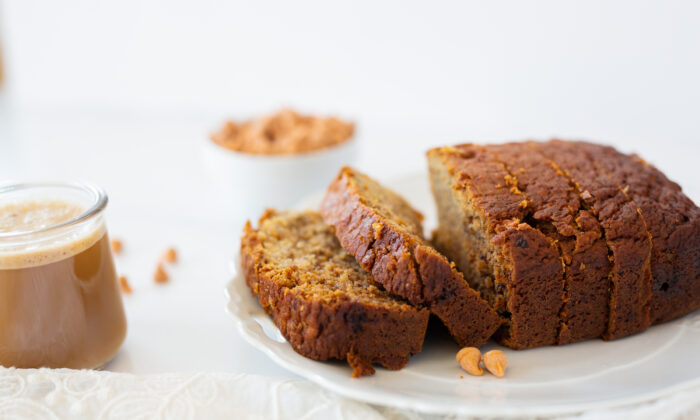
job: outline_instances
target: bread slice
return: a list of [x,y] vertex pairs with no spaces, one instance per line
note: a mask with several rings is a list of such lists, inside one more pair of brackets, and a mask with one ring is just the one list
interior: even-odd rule
[[460,346],[481,346],[491,337],[503,321],[480,295],[469,287],[463,277],[447,259],[439,253],[423,238],[422,215],[411,207],[404,199],[367,176],[345,166],[331,184],[321,206],[321,213],[327,223],[333,226],[342,246],[388,291],[405,298],[415,305],[424,305],[443,322]]
[[611,266],[608,256],[609,251],[599,222],[583,203],[572,184],[549,160],[533,149],[535,143],[509,143],[485,146],[485,152],[502,164],[508,175],[508,191],[521,197],[521,204],[526,212],[523,220],[543,233],[557,246],[564,273],[563,302],[559,315],[559,328],[556,344],[565,344],[603,336],[607,328],[609,316],[610,282],[608,278]]
[[455,261],[472,287],[480,291],[494,309],[507,318],[507,323],[495,334],[498,341],[514,349],[522,349],[545,345],[556,344],[559,330],[559,314],[563,304],[563,267],[556,244],[539,230],[524,221],[528,212],[527,202],[516,186],[509,182],[511,177],[504,165],[493,158],[483,146],[461,145],[429,150],[428,155],[432,190],[437,204],[439,224],[434,236],[434,241],[439,250]]
[[576,141],[575,147],[585,152],[598,168],[606,174],[622,190],[629,200],[634,202],[651,238],[651,272],[652,276],[649,315],[651,324],[657,324],[677,318],[700,308],[700,209],[682,191],[679,185],[669,179],[656,168],[637,156],[622,154],[613,148]]
[[374,373],[373,364],[378,364],[388,369],[401,369],[408,361],[408,356],[420,352],[426,331],[429,315],[427,310],[417,308],[377,287],[369,274],[340,245],[332,230],[316,212],[280,212],[269,210],[260,217],[257,229],[253,229],[249,221],[245,226],[240,251],[246,281],[251,291],[295,350],[302,355],[316,360],[339,359],[348,360],[355,377]]
[[623,186],[619,185],[591,154],[591,150],[602,146],[578,142],[551,141],[543,144],[532,143],[535,149],[553,162],[574,186],[584,201],[596,216],[604,230],[607,244],[611,254],[609,318],[608,327],[602,338],[611,340],[646,330],[651,324],[650,312],[651,290],[651,257],[652,243],[645,221],[639,212],[637,204],[630,198]]

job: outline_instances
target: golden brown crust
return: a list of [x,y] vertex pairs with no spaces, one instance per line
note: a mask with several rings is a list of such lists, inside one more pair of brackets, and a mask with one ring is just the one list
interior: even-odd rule
[[442,321],[460,346],[482,346],[503,321],[476,292],[469,287],[462,276],[447,259],[432,248],[422,237],[421,216],[405,201],[370,178],[345,166],[331,184],[321,206],[321,213],[326,221],[335,228],[336,234],[344,248],[390,292],[403,297],[417,305],[424,305]]
[[[323,224],[320,215],[311,212],[299,213],[280,213],[269,211],[262,216],[258,230],[253,229],[249,223],[245,226],[241,244],[241,260],[246,282],[265,310],[270,315],[282,334],[297,352],[314,360],[345,359],[351,366],[355,377],[374,373],[373,364],[379,364],[388,369],[400,369],[407,363],[409,355],[418,353],[421,348],[427,326],[428,310],[420,310],[392,298],[384,291],[368,292],[363,285],[369,286],[368,280],[362,279],[356,280],[355,284],[333,286],[332,279],[318,268],[316,272],[304,271],[305,276],[313,278],[301,286],[289,276],[295,264],[302,265],[301,261],[294,260],[291,266],[276,260],[268,248],[274,246],[276,232],[271,224],[278,223],[306,224],[313,223]],[[327,259],[338,258],[346,262],[343,251],[329,228],[323,225],[313,240],[322,239],[330,241],[324,252],[318,255],[312,266],[318,267],[320,262],[326,263]],[[342,267],[337,267],[342,279],[354,273],[342,273]],[[378,297],[373,300],[371,292]]]
[[[506,309],[510,316],[510,323],[497,334],[499,342],[514,349],[524,349],[556,343],[559,320],[558,315],[562,302],[561,268],[555,246],[541,232],[524,223],[517,223],[505,229],[493,238],[493,242],[504,250],[500,258],[507,259],[513,265],[509,273],[504,295],[507,300]],[[505,260],[500,262],[505,266]]]
[[[493,146],[463,145],[432,150],[428,154],[440,218],[436,239],[440,249],[455,260],[495,308],[509,316],[509,324],[499,332],[502,343],[517,348],[548,343],[550,327],[542,328],[556,318],[551,312],[555,298],[547,299],[538,287],[549,284],[545,292],[554,290],[562,271],[554,269],[553,261],[558,256],[565,280],[557,343],[563,344],[601,335],[605,339],[615,339],[645,330],[651,325],[679,317],[700,308],[700,210],[684,195],[679,187],[650,165],[637,157],[621,154],[612,148],[583,142],[555,141],[542,143],[508,144]],[[542,236],[548,238],[556,252],[549,252]],[[522,240],[532,247],[512,247]],[[523,298],[529,310],[513,300]],[[517,237],[527,234],[528,240]]]
[[700,270],[700,210],[682,191],[679,185],[671,181],[657,169],[637,156],[625,155],[610,147],[579,143],[580,147],[585,148],[596,162],[621,189],[625,190],[630,199],[635,203],[640,214],[645,221],[652,243],[651,267],[652,273],[652,294],[650,308],[650,317],[653,324],[661,323],[680,317],[700,307],[700,282],[697,280]]
[[602,146],[579,142],[567,142],[554,140],[546,143],[537,144],[536,149],[556,164],[577,188],[582,197],[598,220],[603,228],[607,244],[611,252],[611,291],[609,309],[609,323],[603,338],[608,341],[646,330],[651,324],[650,314],[651,288],[651,257],[652,243],[644,220],[638,210],[637,205],[627,194],[622,186],[618,185],[590,154],[590,148],[597,148]]
[[479,293],[468,287],[462,275],[440,254],[432,247],[421,245],[417,245],[414,251],[414,256],[419,268],[423,286],[425,300],[430,310],[444,322],[451,334],[461,347],[478,347],[484,343],[492,336],[503,321],[498,315],[481,297]]
[[573,187],[553,164],[534,150],[536,144],[529,142],[486,146],[486,150],[502,163],[509,174],[511,183],[517,187],[525,201],[526,210],[525,221],[540,231],[557,244],[564,272],[563,305],[559,313],[560,323],[557,344],[564,344],[599,337],[605,332],[608,323],[609,281],[610,263],[608,259],[608,249],[597,219],[582,206],[581,200]]
[[457,262],[472,286],[481,290],[494,308],[507,317],[508,321],[497,333],[496,338],[503,344],[515,349],[523,349],[556,343],[559,324],[559,312],[563,303],[563,273],[558,251],[554,243],[538,230],[522,222],[529,210],[521,204],[524,198],[515,185],[509,185],[510,176],[501,163],[494,160],[483,147],[474,145],[460,145],[429,150],[428,154],[433,191],[438,205],[439,223],[436,240],[440,250]]

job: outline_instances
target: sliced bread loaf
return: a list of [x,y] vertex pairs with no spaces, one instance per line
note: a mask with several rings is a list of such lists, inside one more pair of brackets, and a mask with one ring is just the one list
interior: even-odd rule
[[554,140],[486,146],[467,144],[430,150],[428,154],[433,192],[438,206],[439,224],[434,241],[438,249],[454,261],[469,281],[509,321],[495,334],[500,343],[519,349],[549,344],[564,344],[596,337],[611,340],[644,331],[651,325],[671,320],[700,308],[700,211],[678,186],[653,167],[636,156],[625,155],[610,147],[587,143]]
[[429,150],[428,155],[432,190],[437,204],[439,224],[434,238],[437,248],[454,260],[472,286],[481,292],[495,310],[507,318],[507,323],[497,332],[496,337],[501,343],[515,349],[522,349],[557,343],[559,327],[559,314],[563,304],[563,267],[556,244],[536,228],[524,221],[528,211],[525,200],[514,185],[508,185],[509,175],[502,164],[493,159],[482,146],[460,145]]

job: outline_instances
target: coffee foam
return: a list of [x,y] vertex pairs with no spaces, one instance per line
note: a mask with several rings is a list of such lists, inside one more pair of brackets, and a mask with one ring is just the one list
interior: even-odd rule
[[[6,243],[9,239],[0,239],[0,269],[17,269],[33,267],[53,263],[73,256],[91,247],[105,235],[106,229],[102,219],[99,217],[94,220],[88,220],[77,226],[66,227],[57,232],[47,232],[29,233],[17,238],[12,238],[13,243]],[[65,201],[51,200],[41,201],[33,200],[7,204],[0,207],[0,232],[22,232],[46,228],[72,219],[85,212],[85,207]]]
[[85,207],[65,201],[49,200],[32,200],[26,201],[14,202],[0,206],[0,233],[32,231],[56,225],[69,220],[78,216],[85,211]]

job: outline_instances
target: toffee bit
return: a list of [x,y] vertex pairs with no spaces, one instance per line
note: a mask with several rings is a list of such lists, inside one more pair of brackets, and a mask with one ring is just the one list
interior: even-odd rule
[[131,294],[133,291],[126,277],[124,276],[119,276],[119,281],[120,287],[122,292],[126,294]]
[[178,256],[177,252],[174,248],[170,248],[164,253],[163,258],[163,260],[168,262],[173,263],[177,262],[178,258]]
[[112,241],[111,239],[111,247],[114,254],[120,254],[122,250],[123,246],[123,242],[117,239],[113,239]]
[[162,262],[159,262],[157,266],[156,270],[154,274],[154,280],[156,283],[160,283],[160,284],[168,282],[169,278],[165,270],[164,269]]
[[504,376],[506,368],[508,361],[506,355],[500,350],[493,350],[488,352],[483,355],[483,363],[487,370],[499,378]]

